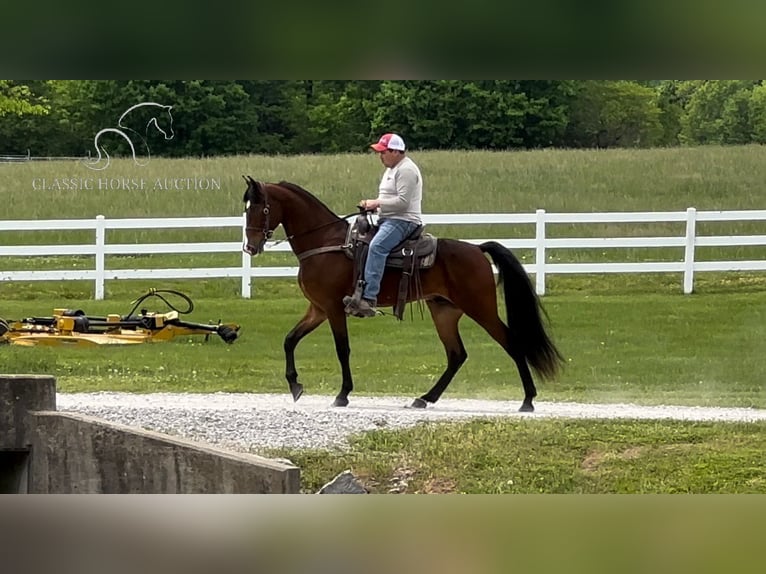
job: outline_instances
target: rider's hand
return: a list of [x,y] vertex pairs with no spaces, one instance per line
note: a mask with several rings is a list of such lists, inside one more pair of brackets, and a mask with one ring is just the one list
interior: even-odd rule
[[376,210],[379,206],[379,201],[376,199],[366,199],[368,200],[363,200],[359,202],[358,207],[367,211],[372,211]]

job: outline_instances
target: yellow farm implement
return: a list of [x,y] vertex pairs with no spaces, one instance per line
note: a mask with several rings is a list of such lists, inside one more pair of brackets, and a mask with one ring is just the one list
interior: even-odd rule
[[[111,314],[104,316],[88,316],[82,310],[54,309],[52,317],[30,317],[18,320],[5,320],[0,317],[0,343],[24,346],[59,346],[92,347],[104,345],[124,345],[167,341],[179,336],[204,335],[206,341],[210,334],[217,334],[225,342],[231,345],[238,337],[240,325],[231,323],[205,324],[183,321],[178,316],[192,312],[193,304],[189,297],[177,291],[152,289],[136,301],[132,311],[128,315]],[[164,313],[150,312],[144,309],[136,313],[138,307],[146,298],[156,296],[163,300],[172,310]],[[188,303],[188,310],[178,311],[159,293],[172,293],[181,297]]]

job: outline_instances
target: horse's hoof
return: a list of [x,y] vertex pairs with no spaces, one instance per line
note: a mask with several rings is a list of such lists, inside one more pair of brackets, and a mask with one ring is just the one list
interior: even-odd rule
[[348,399],[346,398],[336,397],[332,405],[334,407],[346,407],[349,403]]
[[530,403],[524,402],[519,409],[519,412],[534,412],[534,407],[532,403],[528,402]]
[[422,409],[425,409],[428,405],[427,401],[421,398],[415,398],[410,406],[410,408]]
[[290,391],[295,403],[301,397],[304,391],[303,389],[303,385],[299,383],[290,384]]

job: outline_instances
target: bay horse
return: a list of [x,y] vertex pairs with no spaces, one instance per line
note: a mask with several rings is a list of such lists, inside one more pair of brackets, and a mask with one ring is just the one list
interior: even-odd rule
[[[537,394],[530,367],[542,378],[553,378],[562,363],[562,356],[547,333],[541,315],[544,311],[524,268],[512,252],[498,243],[490,241],[477,245],[457,240],[439,238],[434,266],[421,270],[421,294],[426,303],[447,356],[447,368],[430,390],[412,402],[411,407],[420,408],[436,403],[468,357],[457,326],[464,313],[479,324],[509,355],[518,369],[524,392],[521,412],[534,412],[533,400]],[[303,393],[303,385],[298,382],[294,353],[299,342],[326,320],[329,321],[342,374],[342,384],[332,406],[346,407],[353,384],[349,361],[350,349],[343,297],[354,291],[353,262],[343,251],[349,228],[347,219],[338,216],[316,197],[298,185],[289,182],[263,183],[244,175],[247,186],[243,199],[246,205],[245,243],[242,249],[253,257],[262,253],[275,228],[281,224],[294,253],[299,259],[298,283],[309,305],[303,317],[285,337],[286,377],[293,399],[297,401]],[[378,298],[379,307],[395,304],[401,270],[386,268]],[[497,289],[491,264],[484,254],[489,254],[498,271],[498,281],[503,287],[507,312],[507,324],[498,316]]]

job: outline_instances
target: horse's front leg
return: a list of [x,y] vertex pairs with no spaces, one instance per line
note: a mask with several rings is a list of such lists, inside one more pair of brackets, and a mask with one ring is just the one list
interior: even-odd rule
[[303,385],[298,382],[298,375],[295,364],[294,351],[301,339],[318,327],[327,317],[324,312],[312,304],[309,307],[304,316],[286,336],[284,342],[284,348],[286,360],[286,371],[285,375],[294,401],[297,401],[303,393]]
[[328,317],[334,339],[337,357],[340,363],[342,375],[342,383],[341,390],[333,402],[333,406],[340,407],[344,407],[348,405],[348,396],[353,389],[353,384],[350,366],[350,350],[347,326],[347,318],[342,306],[340,305],[327,315]]

